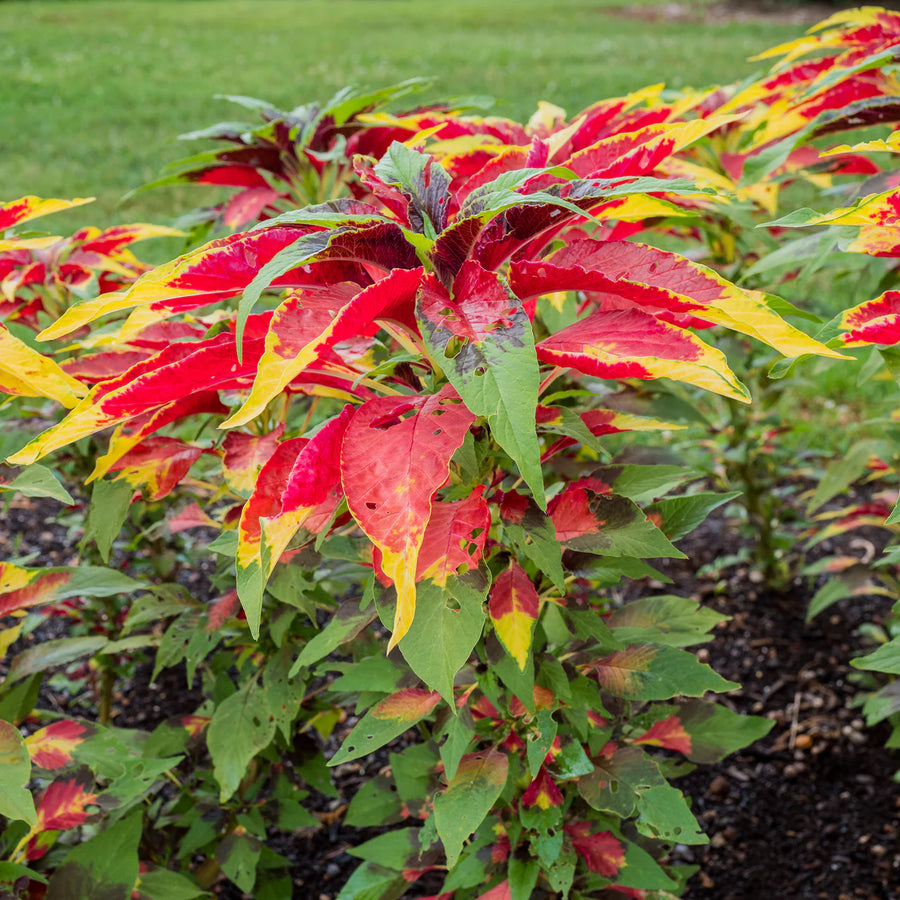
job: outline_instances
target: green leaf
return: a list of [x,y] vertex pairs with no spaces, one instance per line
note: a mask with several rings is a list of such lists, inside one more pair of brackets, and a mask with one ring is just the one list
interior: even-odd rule
[[888,441],[871,439],[860,441],[851,446],[848,452],[830,464],[818,485],[807,507],[808,515],[844,490],[852,483],[860,478],[867,469],[869,458],[873,455],[887,458],[891,457],[893,449]]
[[89,897],[93,900],[126,900],[130,897],[139,873],[138,845],[141,837],[143,814],[139,809],[87,841],[78,845],[67,855],[65,863],[55,871],[48,885],[47,900],[82,900]]
[[674,647],[658,644],[632,644],[590,664],[586,669],[595,675],[602,688],[616,695],[627,699],[648,701],[668,699],[677,695],[700,697],[706,691],[722,692],[736,689],[741,686],[725,679],[689,652]]
[[552,763],[552,768],[561,780],[577,778],[593,772],[593,764],[590,760],[580,742],[575,739],[565,744]]
[[537,882],[541,868],[539,860],[534,858],[522,859],[515,855],[510,857],[507,870],[510,894],[510,900],[530,900]]
[[615,751],[611,757],[599,759],[591,772],[578,780],[578,790],[584,800],[593,808],[604,813],[610,813],[625,819],[634,814],[639,794],[654,785],[664,784],[665,780],[654,761],[638,747],[624,747]]
[[293,733],[292,725],[299,711],[303,698],[303,680],[293,681],[289,673],[291,651],[289,647],[284,647],[267,664],[264,672],[262,693],[265,698],[269,716],[286,741],[290,743]]
[[440,745],[440,754],[444,769],[446,778],[451,781],[456,773],[459,763],[471,744],[475,735],[470,716],[466,716],[463,711],[457,715],[449,717],[442,733],[446,733],[446,740]]
[[691,598],[669,595],[637,598],[614,610],[606,621],[615,638],[626,644],[648,641],[678,647],[684,647],[712,640],[708,632],[721,622],[727,621],[729,617],[702,606],[698,601]]
[[886,718],[900,712],[900,681],[894,680],[884,687],[867,697],[863,709],[867,726],[871,727]]
[[624,496],[637,503],[645,503],[657,499],[685,481],[697,477],[698,473],[681,465],[638,465],[632,464],[618,465],[602,466],[592,474],[612,486],[616,494]]
[[520,300],[513,294],[504,278],[470,261],[464,265],[454,282],[452,299],[434,279],[420,290],[416,314],[428,352],[444,370],[449,380],[472,413],[486,418],[494,438],[516,463],[538,506],[546,507],[535,418],[540,377],[531,324]]
[[[344,818],[344,823],[349,826],[360,828],[383,826],[397,823],[403,820],[401,800],[388,777],[384,775],[376,775],[375,777],[363,782],[352,799]],[[459,720],[453,718],[454,723]]]
[[22,652],[15,657],[10,667],[5,683],[10,684],[20,679],[51,668],[63,666],[83,657],[97,654],[108,642],[106,638],[99,636],[83,636],[85,637],[64,638],[40,643]]
[[275,735],[276,726],[269,714],[264,690],[255,682],[249,682],[219,704],[210,723],[207,734],[207,745],[213,761],[215,777],[220,786],[220,801],[224,803],[234,794],[247,771],[248,765],[254,756],[270,744]]
[[27,467],[8,484],[0,484],[0,491],[15,491],[27,497],[45,497],[57,500],[68,505],[73,505],[75,501],[51,470],[40,464],[33,464]]
[[682,792],[667,783],[652,786],[640,793],[637,802],[638,813],[637,828],[640,833],[653,839],[685,844],[706,844],[710,840],[701,830],[699,824],[692,813]]
[[328,765],[333,766],[361,757],[377,749],[402,734],[431,712],[440,700],[439,692],[413,688],[399,691],[379,702],[354,727]]
[[175,619],[168,627],[164,633],[157,652],[152,677],[154,681],[163,669],[173,666],[184,660],[189,684],[193,682],[196,669],[219,642],[222,636],[219,630],[206,628],[203,609],[188,609]]
[[446,789],[434,798],[434,812],[436,829],[445,847],[448,869],[452,870],[458,861],[464,841],[480,826],[505,786],[508,772],[508,759],[506,755],[495,750],[485,752],[468,754],[461,760],[454,777],[449,783]]
[[23,820],[33,827],[37,824],[33,797],[26,787],[30,779],[31,763],[28,750],[20,733],[15,726],[5,721],[0,721],[0,814],[11,820]]
[[94,484],[82,544],[94,540],[104,563],[108,563],[112,544],[118,535],[127,516],[134,488],[125,481],[114,481],[98,480]]
[[774,720],[762,717],[737,714],[721,704],[692,700],[680,704],[677,708],[677,714],[684,728],[690,736],[691,750],[686,755],[692,761],[703,764],[718,762],[726,756],[753,743],[767,735],[774,725]]
[[310,666],[325,657],[342,644],[354,638],[372,621],[376,618],[375,610],[360,610],[358,600],[349,600],[342,603],[324,629],[307,643],[290,670],[289,676],[294,677],[301,668]]
[[374,862],[363,862],[352,874],[335,900],[399,900],[410,886],[402,874],[382,866]]
[[890,674],[900,675],[900,638],[895,638],[868,655],[851,660],[851,664],[856,668]]
[[407,827],[386,832],[349,849],[348,854],[370,862],[377,862],[386,867],[397,870],[412,868],[420,852],[419,836],[420,827]]
[[616,875],[616,883],[626,887],[632,887],[645,890],[674,890],[677,886],[675,882],[665,874],[663,870],[650,854],[634,843],[626,843],[625,864]]
[[259,839],[255,836],[246,832],[234,831],[226,836],[216,848],[216,858],[226,876],[243,891],[247,893],[251,892],[256,880],[256,870],[262,850],[262,845]]
[[418,583],[415,615],[411,627],[398,646],[410,667],[428,687],[439,692],[445,701],[454,709],[453,682],[457,673],[467,661],[482,632],[485,619],[484,605],[489,585],[487,570],[475,570],[458,577],[451,576],[444,587],[427,580]]
[[657,513],[661,519],[660,528],[670,541],[678,541],[704,522],[711,511],[740,496],[740,491],[726,493],[712,492],[701,492],[662,500],[647,509],[648,513]]
[[198,897],[209,896],[206,892],[185,875],[167,869],[157,868],[140,874],[137,889],[139,900],[193,900]]
[[43,676],[38,672],[10,689],[8,679],[0,687],[0,718],[18,725],[30,715],[38,699]]
[[527,752],[528,765],[532,778],[536,777],[540,768],[551,748],[557,733],[558,724],[553,717],[552,711],[544,709],[538,712],[535,718],[534,731],[528,735]]

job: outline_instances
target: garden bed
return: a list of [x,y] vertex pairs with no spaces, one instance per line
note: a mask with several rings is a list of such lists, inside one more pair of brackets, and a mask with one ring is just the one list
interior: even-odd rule
[[[793,900],[891,899],[900,878],[900,796],[890,776],[900,767],[900,760],[883,746],[888,729],[866,729],[854,701],[858,692],[848,660],[867,648],[855,629],[865,621],[879,621],[890,605],[881,597],[864,597],[841,602],[809,624],[803,621],[812,585],[799,578],[783,593],[770,592],[747,563],[718,568],[716,563],[741,549],[736,523],[715,514],[681,545],[691,558],[662,566],[675,583],[666,587],[649,581],[633,587],[640,592],[671,592],[700,598],[705,605],[731,617],[698,652],[719,673],[744,685],[725,700],[734,710],[774,718],[776,726],[765,739],[715,765],[701,767],[676,783],[694,802],[696,814],[711,839],[707,846],[675,848],[674,860],[700,866],[685,896],[694,900],[754,900],[772,890]],[[387,750],[337,769],[337,797],[319,796],[313,806],[323,828],[272,836],[271,847],[291,861],[295,888],[314,900],[333,900],[359,861],[346,851],[380,832],[347,828],[341,821],[349,801],[362,783],[376,775],[387,763]],[[151,663],[138,665],[134,682],[117,685],[115,725],[149,730],[166,719],[192,713],[203,696],[186,684],[183,666],[167,669],[151,684]],[[72,552],[66,527],[53,521],[59,507],[51,501],[19,500],[8,513],[0,534],[0,546],[15,546],[20,554],[37,553],[46,564],[62,564]],[[424,876],[407,896],[426,897],[439,890],[442,875]],[[232,898],[243,896],[233,884],[221,882],[217,896]],[[860,551],[833,542],[823,545],[819,552]],[[66,712],[66,697],[55,696],[50,705]],[[867,535],[877,544],[884,534],[874,529]],[[857,534],[841,539],[844,544],[859,538]],[[84,716],[83,708],[69,711]]]

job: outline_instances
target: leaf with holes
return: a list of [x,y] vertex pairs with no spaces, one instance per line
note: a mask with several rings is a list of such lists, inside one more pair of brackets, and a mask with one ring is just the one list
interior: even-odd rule
[[723,678],[689,652],[671,646],[648,644],[634,644],[583,666],[585,674],[594,674],[602,688],[617,696],[629,699],[647,701],[668,699],[677,695],[700,696],[707,691],[720,692],[737,689],[739,685]]
[[484,752],[472,753],[464,755],[446,789],[437,795],[434,800],[435,827],[446,852],[448,869],[452,870],[458,861],[464,841],[479,827],[498,798],[506,783],[509,765],[508,756],[494,749]]
[[223,803],[233,796],[245,774],[250,761],[271,743],[275,735],[276,726],[274,719],[269,713],[265,690],[256,680],[245,684],[219,704],[214,713],[207,732],[207,744],[213,763],[215,777],[220,787],[220,799]]
[[363,756],[377,749],[402,734],[423,718],[431,713],[440,700],[440,694],[436,691],[411,688],[396,692],[375,705],[355,726],[327,765],[334,766]]
[[438,691],[448,704],[453,704],[453,685],[456,674],[466,664],[482,632],[485,616],[484,605],[489,585],[489,575],[486,570],[476,569],[458,577],[451,577],[442,585],[426,579],[418,584],[415,616],[409,630],[399,643],[399,649],[409,665],[428,687]]

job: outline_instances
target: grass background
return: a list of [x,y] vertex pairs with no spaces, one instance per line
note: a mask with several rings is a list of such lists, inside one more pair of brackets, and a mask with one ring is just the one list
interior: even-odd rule
[[[228,119],[245,119],[244,110],[214,95],[240,94],[263,98],[284,109],[329,96],[346,84],[368,89],[419,76],[434,77],[434,87],[420,99],[491,94],[496,100],[493,112],[525,121],[541,99],[553,102],[573,113],[593,102],[662,81],[674,88],[732,82],[762,69],[747,58],[801,33],[803,26],[787,21],[704,21],[705,0],[681,2],[694,15],[673,21],[665,16],[664,0],[305,0],[1,0],[0,15],[0,201],[31,193],[45,197],[95,196],[97,203],[35,223],[63,235],[82,225],[143,221],[168,223],[195,206],[215,201],[211,189],[183,186],[150,190],[122,204],[125,193],[159,177],[165,165],[204,148],[199,142],[178,142],[176,135]],[[822,417],[821,394],[842,398],[824,418],[841,426],[860,419],[854,370],[822,364],[810,388],[796,387],[801,416]],[[180,241],[156,240],[138,248],[141,259],[159,263],[181,251]],[[840,309],[860,300],[834,285],[826,285],[827,305]]]
[[801,32],[797,25],[756,22],[701,24],[703,1],[693,0],[697,21],[670,21],[657,16],[659,1],[624,2],[631,15],[623,15],[613,0],[456,0],[440,3],[417,0],[71,0],[64,2],[14,0],[0,3],[0,124],[0,198],[11,199],[29,193],[44,196],[96,196],[93,207],[53,218],[54,231],[91,220],[97,224],[141,220],[163,222],[210,197],[207,189],[184,187],[150,191],[121,206],[124,193],[159,176],[163,166],[201,148],[175,140],[176,135],[226,119],[244,118],[241,110],[213,95],[238,94],[260,97],[286,109],[313,99],[325,99],[342,86],[375,87],[416,76],[434,76],[433,97],[492,94],[497,114],[527,119],[540,99],[556,102],[572,113],[597,100],[661,81],[676,88],[736,80],[759,69],[747,57]]

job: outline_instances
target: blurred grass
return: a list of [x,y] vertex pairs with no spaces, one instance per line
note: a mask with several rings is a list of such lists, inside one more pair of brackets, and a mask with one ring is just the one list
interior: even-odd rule
[[165,164],[194,152],[196,145],[176,142],[175,135],[242,114],[215,94],[241,94],[265,98],[284,108],[326,97],[347,84],[370,88],[417,76],[434,76],[433,98],[487,93],[497,99],[495,113],[527,119],[539,99],[555,102],[572,113],[594,101],[662,81],[675,88],[736,80],[756,70],[747,57],[800,32],[797,26],[744,22],[710,25],[634,17],[656,0],[628,3],[629,17],[615,11],[615,0],[491,0],[457,0],[443,4],[402,0],[138,0],[53,2],[16,0],[0,3],[0,80],[4,86],[0,99],[0,198],[10,199],[30,192],[42,196],[96,196],[94,206],[53,218],[54,231],[89,221],[99,224],[141,220],[165,222],[211,195],[189,187],[151,191],[118,206],[124,193],[157,177]]

